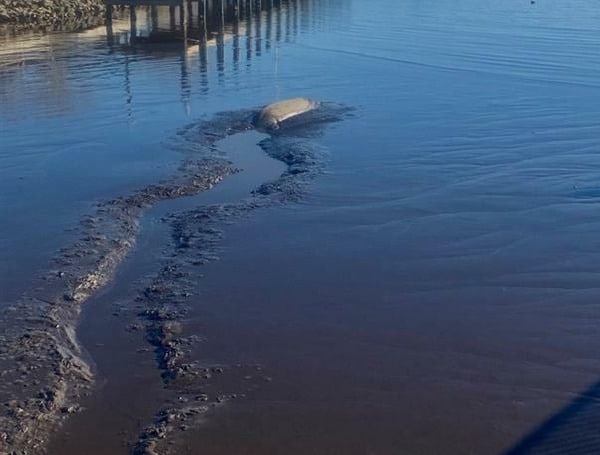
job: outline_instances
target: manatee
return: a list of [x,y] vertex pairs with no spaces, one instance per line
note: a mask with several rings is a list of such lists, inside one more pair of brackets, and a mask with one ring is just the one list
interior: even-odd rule
[[309,99],[300,97],[272,103],[266,106],[258,113],[255,120],[255,124],[258,128],[269,129],[278,129],[284,121],[314,109],[318,107],[318,103]]

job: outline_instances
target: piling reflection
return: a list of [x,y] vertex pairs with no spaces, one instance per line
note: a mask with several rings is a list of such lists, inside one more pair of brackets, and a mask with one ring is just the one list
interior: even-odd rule
[[300,32],[314,30],[319,8],[327,8],[334,4],[339,7],[347,2],[340,0],[200,0],[179,2],[170,0],[155,0],[149,5],[150,0],[111,0],[115,5],[129,2],[129,28],[115,29],[110,13],[106,23],[107,43],[112,52],[139,53],[155,57],[181,55],[182,99],[185,103],[193,89],[189,75],[190,60],[197,59],[199,66],[200,92],[206,94],[209,89],[209,73],[214,71],[218,85],[223,85],[227,71],[238,72],[245,52],[245,66],[249,67],[253,59],[271,51],[281,42],[291,43]]

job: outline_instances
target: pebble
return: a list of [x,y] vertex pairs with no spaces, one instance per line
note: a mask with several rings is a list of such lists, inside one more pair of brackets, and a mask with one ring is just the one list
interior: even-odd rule
[[76,412],[77,410],[77,408],[73,406],[68,406],[70,407],[63,407],[60,409],[63,414],[72,414]]

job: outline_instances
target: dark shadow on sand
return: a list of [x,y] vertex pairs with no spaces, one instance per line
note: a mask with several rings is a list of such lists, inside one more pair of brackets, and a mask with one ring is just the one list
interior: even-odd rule
[[552,455],[556,454],[569,455],[600,454],[600,380],[579,395],[559,412],[543,423],[515,446],[506,452],[505,455]]

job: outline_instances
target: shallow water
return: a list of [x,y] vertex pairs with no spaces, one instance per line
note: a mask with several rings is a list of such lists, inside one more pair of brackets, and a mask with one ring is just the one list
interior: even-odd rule
[[[228,229],[221,262],[207,265],[199,285],[202,301],[190,317],[190,326],[208,340],[197,355],[215,362],[260,362],[273,380],[248,397],[216,410],[202,430],[188,432],[185,443],[206,453],[499,453],[517,442],[600,378],[598,319],[600,157],[599,8],[591,1],[429,1],[293,0],[253,16],[253,21],[227,25],[205,49],[127,45],[128,20],[115,20],[113,44],[108,45],[105,28],[79,33],[32,33],[4,37],[0,49],[0,298],[8,303],[29,287],[31,280],[73,236],[68,230],[100,200],[123,194],[167,176],[183,158],[171,143],[178,129],[214,112],[258,106],[275,99],[301,95],[358,107],[355,114],[315,139],[329,151],[325,170],[300,204],[263,211]],[[138,14],[138,29],[143,35],[153,22],[150,12]],[[167,11],[159,10],[159,21],[164,27]]]

